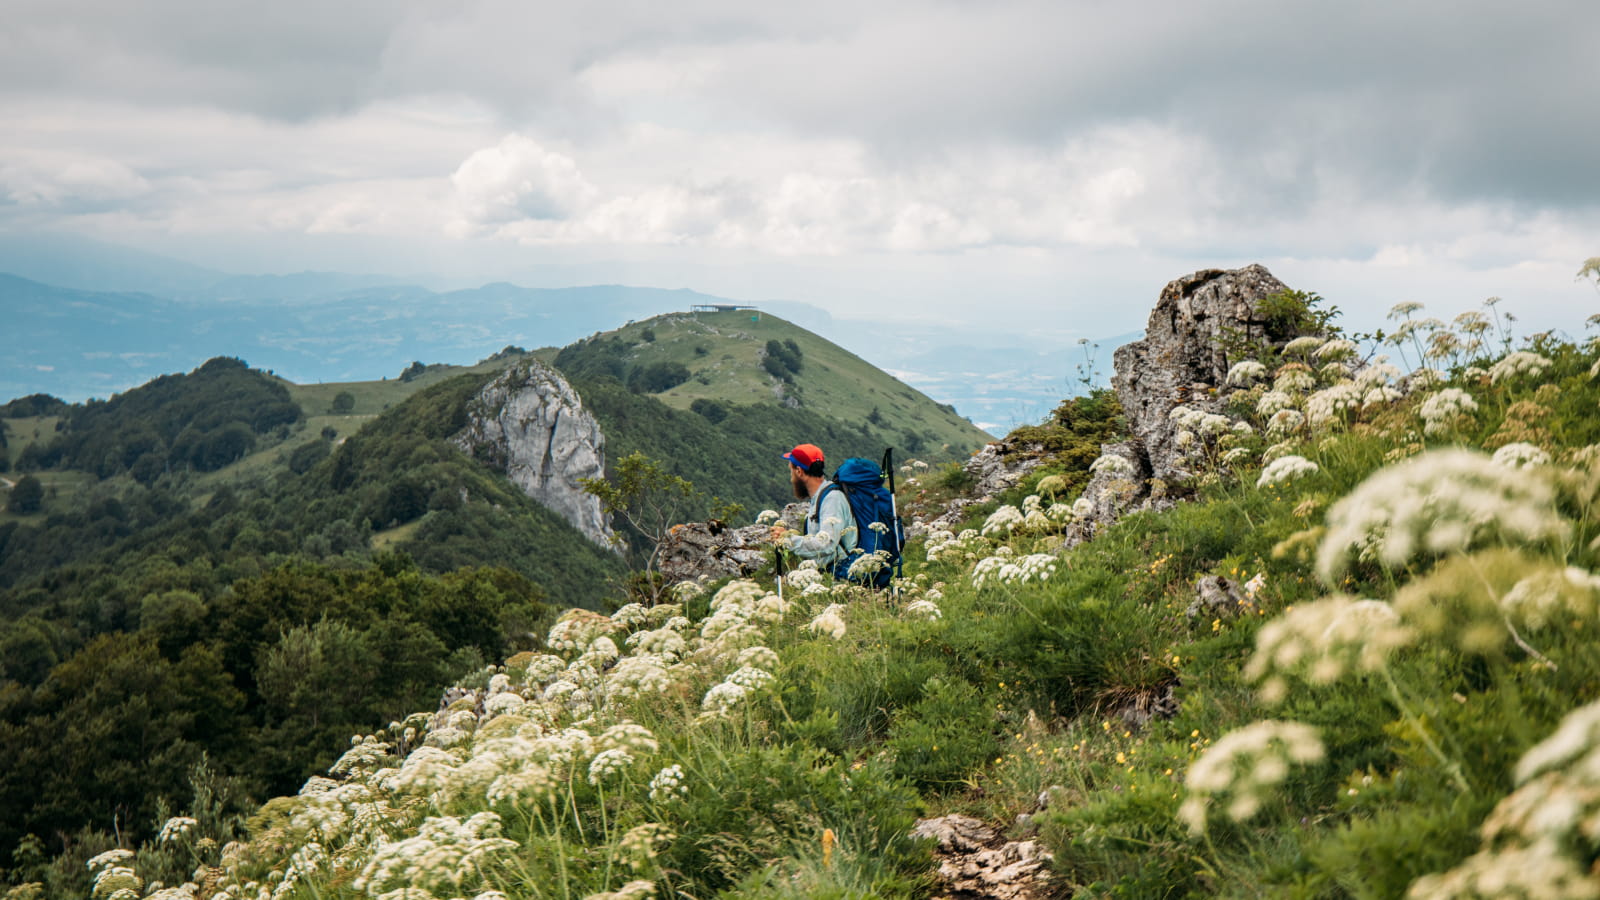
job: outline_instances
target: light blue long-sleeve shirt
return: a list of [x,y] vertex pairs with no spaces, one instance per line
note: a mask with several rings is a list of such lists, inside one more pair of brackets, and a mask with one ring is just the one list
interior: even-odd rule
[[[817,560],[818,566],[825,569],[842,559],[848,558],[858,545],[856,523],[842,488],[827,490],[833,483],[825,480],[812,497],[811,509],[805,521],[805,535],[790,535],[787,540],[788,548],[801,558]],[[817,505],[818,496],[822,497],[820,511]]]

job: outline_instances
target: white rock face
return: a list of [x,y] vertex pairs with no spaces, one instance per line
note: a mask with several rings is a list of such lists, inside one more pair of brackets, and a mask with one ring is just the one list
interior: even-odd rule
[[499,468],[528,495],[561,516],[596,544],[613,548],[613,532],[597,498],[584,492],[579,480],[604,476],[604,437],[596,420],[583,407],[580,397],[559,373],[534,358],[512,367],[491,382],[469,403],[469,425],[451,441],[473,456]]

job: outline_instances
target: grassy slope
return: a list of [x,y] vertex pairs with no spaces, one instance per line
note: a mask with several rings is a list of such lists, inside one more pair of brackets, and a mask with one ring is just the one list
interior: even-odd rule
[[[864,423],[875,408],[883,418],[886,438],[906,429],[930,435],[934,446],[944,444],[963,453],[992,439],[957,414],[840,347],[778,317],[763,313],[730,311],[705,313],[673,313],[637,322],[598,337],[616,336],[634,345],[627,359],[631,365],[672,362],[684,365],[693,375],[687,382],[655,396],[667,404],[683,410],[701,398],[735,404],[775,403],[780,401],[779,382],[762,369],[761,357],[768,340],[792,340],[802,349],[803,367],[795,381],[802,406],[843,422]],[[654,342],[643,341],[642,334],[648,329],[656,335]],[[707,349],[704,355],[696,353],[696,346]],[[540,351],[553,360],[554,354]]]

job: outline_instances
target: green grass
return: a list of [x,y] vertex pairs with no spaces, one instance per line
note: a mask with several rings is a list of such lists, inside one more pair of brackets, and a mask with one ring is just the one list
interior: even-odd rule
[[[692,373],[688,381],[656,395],[665,404],[684,410],[700,399],[729,404],[775,404],[792,397],[803,407],[840,421],[865,424],[876,410],[887,443],[903,445],[900,435],[909,431],[924,436],[930,454],[963,456],[992,438],[958,414],[833,343],[776,316],[748,312],[670,313],[598,335],[597,340],[616,338],[631,346],[623,358],[630,367],[677,362]],[[802,351],[802,368],[787,385],[762,368],[762,356],[768,341],[793,341]],[[655,341],[643,340],[647,329],[655,335]]]
[[0,449],[0,455],[5,456],[10,464],[9,468],[14,468],[16,460],[26,447],[34,443],[47,444],[54,438],[61,416],[38,416],[7,419],[0,419],[0,428],[4,428],[7,446]]
[[[369,381],[298,384],[284,381],[292,399],[299,404],[307,417],[332,422],[364,421],[402,402],[420,390],[464,373],[487,373],[509,366],[515,359],[500,359],[467,366],[439,365],[429,366],[424,373],[410,380],[388,379]],[[350,414],[336,415],[332,413],[332,403],[341,392],[350,392],[355,402]]]

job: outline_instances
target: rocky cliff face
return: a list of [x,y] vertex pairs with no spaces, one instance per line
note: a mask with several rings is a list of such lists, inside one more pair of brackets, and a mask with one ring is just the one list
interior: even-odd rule
[[1229,362],[1221,349],[1221,337],[1230,329],[1258,336],[1265,332],[1257,307],[1262,298],[1288,289],[1265,268],[1258,264],[1234,270],[1204,269],[1170,282],[1162,291],[1148,321],[1145,338],[1116,349],[1112,383],[1152,478],[1177,481],[1187,476],[1182,453],[1173,440],[1178,429],[1168,416],[1179,403],[1191,404],[1216,413]]
[[584,492],[579,480],[604,475],[604,437],[594,417],[584,409],[580,397],[559,373],[537,360],[530,359],[511,368],[489,383],[469,404],[469,424],[451,440],[464,451],[499,468],[528,495],[555,512],[599,545],[613,547],[613,532],[597,498]]

